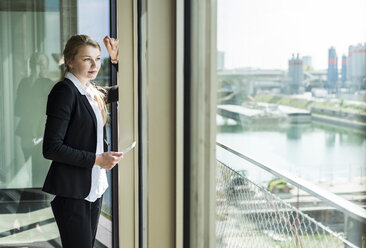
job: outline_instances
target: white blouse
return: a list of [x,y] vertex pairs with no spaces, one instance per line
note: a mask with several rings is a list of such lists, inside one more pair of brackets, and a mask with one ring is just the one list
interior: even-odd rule
[[[103,118],[97,102],[94,98],[93,92],[89,88],[85,89],[81,82],[71,73],[67,71],[65,77],[72,81],[77,88],[81,94],[86,96],[93,110],[97,120],[97,134],[96,155],[100,154],[104,152],[103,137]],[[89,194],[85,199],[90,202],[93,202],[100,198],[108,187],[108,183],[107,179],[106,170],[102,168],[98,165],[94,165],[92,170],[91,187]]]

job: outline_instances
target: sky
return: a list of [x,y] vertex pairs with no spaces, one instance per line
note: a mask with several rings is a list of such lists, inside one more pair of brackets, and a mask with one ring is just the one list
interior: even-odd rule
[[109,25],[110,27],[109,18],[109,1],[103,0],[78,0],[78,34],[86,34],[90,36],[98,42],[101,47],[101,55],[103,58],[109,56],[107,51],[103,43],[103,39],[105,36],[110,34]]
[[299,53],[300,57],[305,56],[311,56],[314,70],[327,69],[328,49],[333,46],[336,50],[340,67],[341,55],[347,55],[349,45],[366,44],[366,0],[217,0],[217,50],[225,52],[225,67],[229,69],[245,67],[268,69],[288,69],[288,60],[293,55]]

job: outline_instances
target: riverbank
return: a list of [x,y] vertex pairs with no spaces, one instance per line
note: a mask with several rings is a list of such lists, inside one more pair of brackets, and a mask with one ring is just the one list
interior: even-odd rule
[[349,128],[356,129],[361,131],[366,132],[366,123],[355,121],[344,119],[333,117],[325,115],[321,115],[312,113],[312,120],[314,121],[321,122],[333,125],[342,126]]
[[346,101],[343,99],[325,99],[317,98],[301,95],[295,95],[291,96],[285,95],[259,94],[254,99],[259,102],[269,103],[279,105],[283,105],[310,111],[312,115],[312,120],[333,125],[343,126],[349,128],[357,129],[366,132],[366,102]]

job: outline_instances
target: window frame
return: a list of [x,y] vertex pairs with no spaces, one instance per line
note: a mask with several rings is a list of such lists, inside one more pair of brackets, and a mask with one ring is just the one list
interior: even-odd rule
[[[118,201],[118,166],[115,166],[112,170],[112,247],[115,248],[119,247],[119,234]],[[111,114],[110,118],[111,122],[111,150],[118,150],[118,115],[117,103],[111,103]],[[110,37],[117,37],[117,0],[110,0]],[[110,86],[117,85],[117,71],[115,67],[110,63]]]

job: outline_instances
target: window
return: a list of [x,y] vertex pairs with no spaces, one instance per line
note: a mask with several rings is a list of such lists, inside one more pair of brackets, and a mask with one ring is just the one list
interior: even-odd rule
[[[218,79],[218,90],[217,141],[237,151],[254,160],[270,166],[276,170],[284,171],[301,178],[330,192],[338,194],[358,205],[363,205],[356,197],[362,197],[365,180],[366,166],[366,135],[365,131],[366,117],[366,33],[360,30],[366,30],[365,1],[354,0],[347,2],[321,1],[242,1],[218,1],[217,69]],[[252,163],[238,158],[223,148],[217,148],[217,158],[237,172],[292,204],[337,232],[347,232],[345,218],[342,213],[326,206],[313,199],[312,203],[318,206],[316,210],[308,205],[306,193],[291,186],[286,181],[276,180],[276,176],[260,169]],[[356,234],[361,237],[359,229]]]
[[[45,119],[45,110],[48,94],[54,83],[60,79],[61,75],[60,61],[63,47],[70,36],[77,33],[89,34],[101,44],[103,61],[101,72],[96,81],[102,85],[108,85],[110,76],[108,56],[102,42],[105,35],[109,34],[109,18],[110,12],[109,1],[61,0],[44,0],[16,1],[6,0],[0,2],[0,55],[2,59],[0,69],[0,145],[0,213],[1,217],[0,230],[0,246],[8,246],[13,245],[37,247],[59,247],[60,243],[57,227],[50,207],[48,195],[40,191],[50,163],[42,157],[42,141]],[[111,246],[111,222],[112,218],[111,205],[111,186],[104,197],[103,208],[99,231],[105,233],[98,233],[97,238],[100,246]]]

